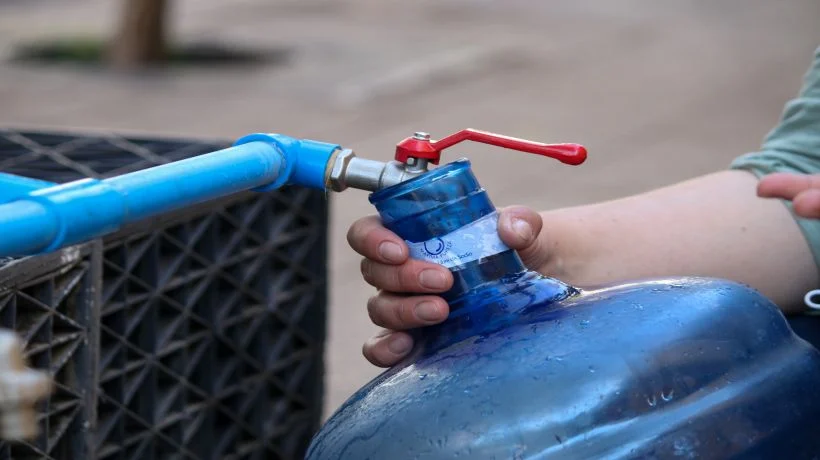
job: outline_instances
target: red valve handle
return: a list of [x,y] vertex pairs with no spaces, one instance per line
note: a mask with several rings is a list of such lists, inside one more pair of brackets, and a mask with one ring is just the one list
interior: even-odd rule
[[438,164],[441,156],[441,151],[458,143],[468,140],[553,158],[570,165],[578,165],[584,162],[587,156],[587,151],[582,145],[569,143],[561,144],[545,144],[472,129],[466,129],[436,141],[431,141],[428,136],[418,132],[415,136],[402,140],[396,147],[395,159],[404,163],[410,157],[428,160],[434,164]]

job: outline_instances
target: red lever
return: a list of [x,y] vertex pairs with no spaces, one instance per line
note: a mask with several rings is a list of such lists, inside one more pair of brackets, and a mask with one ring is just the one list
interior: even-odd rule
[[585,148],[578,144],[546,144],[470,129],[466,129],[436,141],[431,141],[428,134],[422,133],[416,133],[413,137],[407,138],[397,144],[395,159],[405,163],[409,157],[429,160],[432,164],[438,164],[441,156],[441,151],[458,143],[468,140],[553,158],[570,165],[578,165],[586,161],[587,153]]

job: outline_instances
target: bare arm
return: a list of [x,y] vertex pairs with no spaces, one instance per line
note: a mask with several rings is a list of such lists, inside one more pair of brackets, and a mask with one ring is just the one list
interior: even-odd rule
[[803,310],[802,297],[806,292],[817,287],[818,270],[808,245],[793,217],[780,201],[757,197],[758,178],[744,171],[723,171],[631,197],[580,207],[543,212],[544,230],[538,237],[547,250],[540,252],[546,259],[534,261],[539,270],[580,286],[601,284],[646,277],[689,275],[718,277],[745,283],[759,290],[787,312]]

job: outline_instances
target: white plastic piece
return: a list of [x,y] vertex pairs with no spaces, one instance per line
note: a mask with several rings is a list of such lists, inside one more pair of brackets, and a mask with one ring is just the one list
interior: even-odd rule
[[52,388],[51,379],[45,374],[27,367],[23,353],[23,347],[19,338],[12,331],[0,329],[0,438],[11,441],[32,439],[39,434],[36,404],[50,395]]
[[813,299],[815,296],[820,297],[820,289],[816,289],[809,292],[804,296],[804,302],[808,307],[816,310],[820,310],[820,303],[815,302]]
[[450,268],[488,257],[509,250],[500,238],[497,231],[498,221],[498,214],[493,212],[448,234],[425,241],[419,242],[407,242],[411,258],[434,263]]

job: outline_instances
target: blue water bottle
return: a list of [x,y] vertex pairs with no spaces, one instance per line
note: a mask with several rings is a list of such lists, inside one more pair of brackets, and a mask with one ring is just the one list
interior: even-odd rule
[[496,209],[464,158],[427,172],[427,163],[437,164],[442,150],[466,139],[553,157],[569,164],[582,164],[587,153],[575,144],[545,145],[468,129],[435,142],[422,132],[399,143],[393,168],[413,172],[369,195],[385,226],[407,241],[412,257],[438,263],[450,269],[456,282],[444,296],[452,310],[445,323],[415,330],[416,344],[411,354],[360,389],[335,412],[313,439],[307,459],[519,459],[816,458],[820,449],[816,423],[820,418],[820,353],[793,333],[777,306],[749,287],[719,279],[685,277],[645,280],[584,290],[526,269],[516,252],[498,238]]

